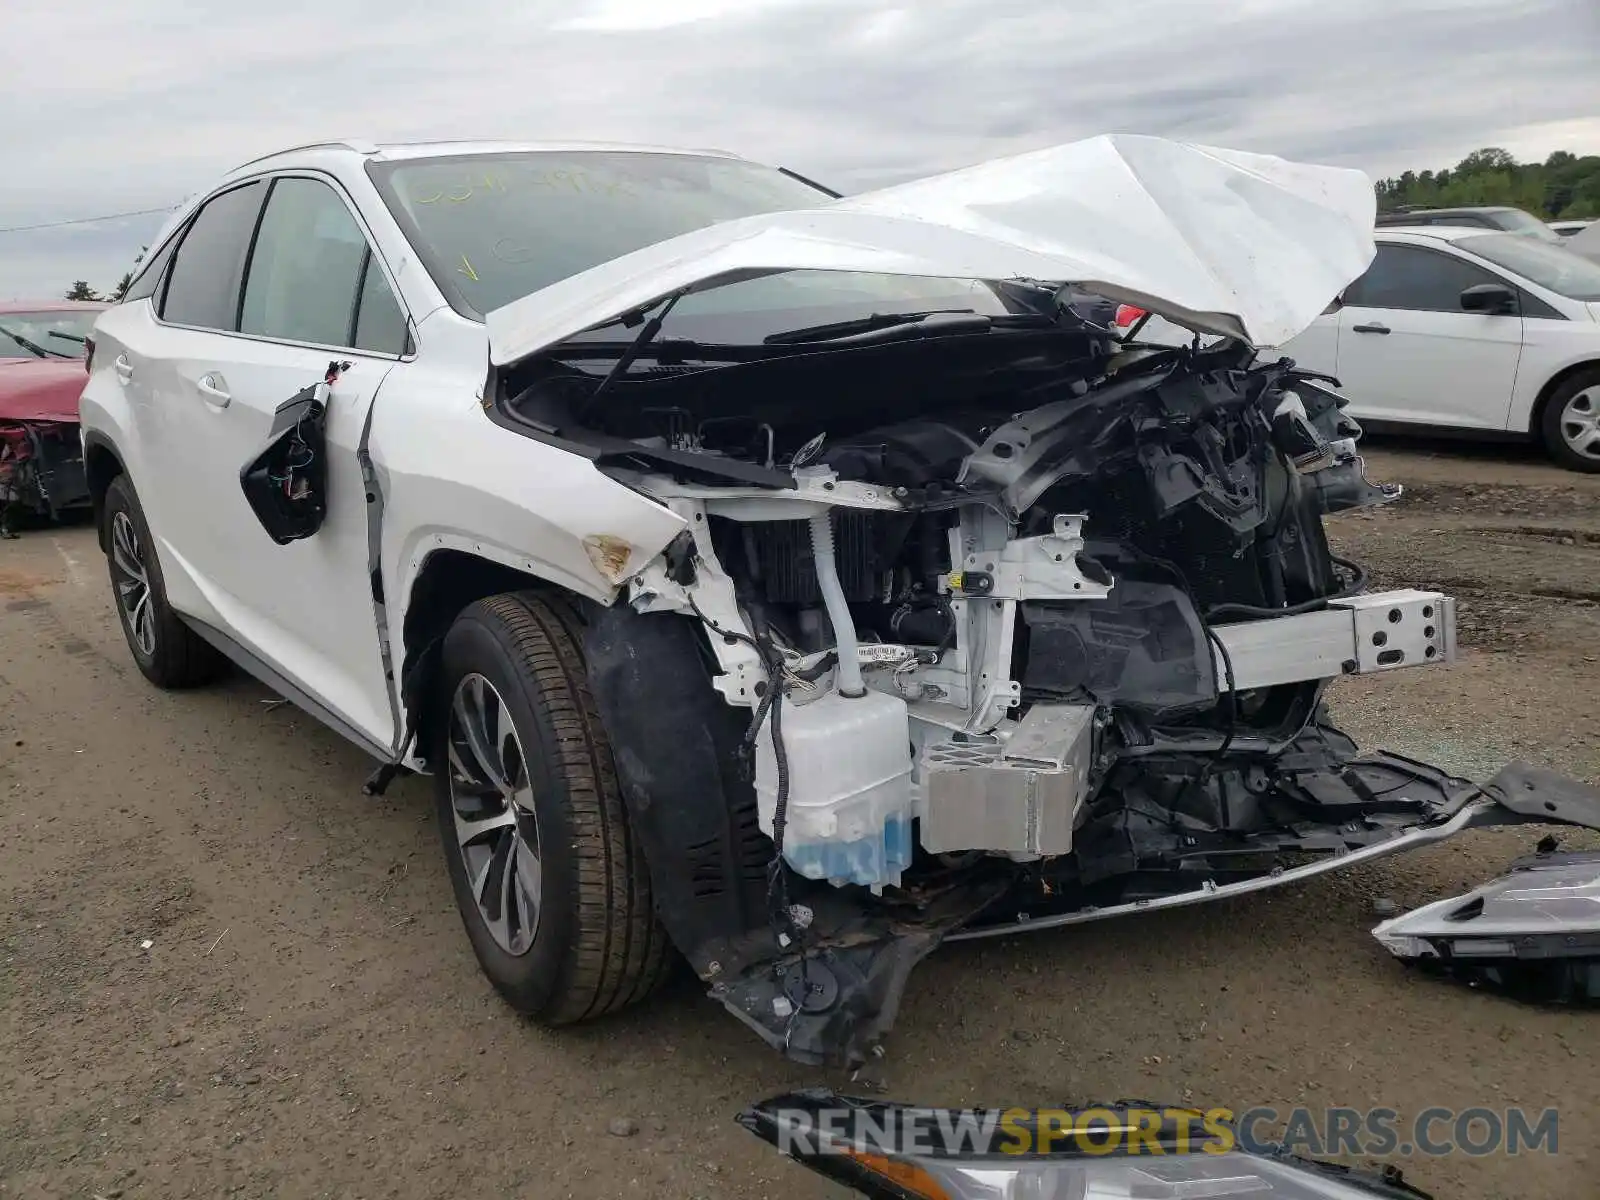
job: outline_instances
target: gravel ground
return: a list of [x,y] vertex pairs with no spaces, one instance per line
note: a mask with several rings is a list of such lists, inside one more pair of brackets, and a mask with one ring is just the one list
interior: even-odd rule
[[[113,618],[103,565],[87,528],[32,532],[0,549],[0,1080],[0,1197],[533,1196],[815,1197],[836,1194],[732,1125],[742,1103],[793,1086],[850,1082],[785,1064],[684,980],[641,1012],[555,1034],[515,1019],[479,976],[452,906],[422,781],[401,781],[382,802],[362,798],[363,755],[244,678],[198,694],[158,694],[136,674]],[[1600,1014],[1540,1010],[1406,973],[1367,936],[1377,896],[1409,906],[1472,886],[1533,843],[1537,833],[1490,831],[1260,897],[1008,941],[951,947],[917,970],[876,1084],[894,1098],[934,1103],[1038,1105],[1130,1095],[1201,1105],[1386,1105],[1411,1115],[1428,1106],[1562,1105],[1559,1155],[1398,1160],[1411,1180],[1443,1197],[1592,1196],[1600,1169]],[[1368,563],[1377,584],[1445,586],[1459,595],[1464,653],[1457,666],[1340,683],[1334,713],[1357,738],[1479,777],[1517,756],[1599,783],[1600,479],[1567,475],[1514,452],[1392,443],[1372,455],[1371,475],[1411,485],[1400,505],[1332,523],[1339,549]]]

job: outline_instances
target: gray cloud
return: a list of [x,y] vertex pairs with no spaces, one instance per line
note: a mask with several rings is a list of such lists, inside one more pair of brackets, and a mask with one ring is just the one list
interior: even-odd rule
[[[409,0],[280,0],[247,16],[220,0],[141,0],[71,22],[48,0],[8,0],[0,19],[0,111],[37,114],[1,130],[0,227],[173,204],[233,164],[286,145],[332,137],[588,137],[721,147],[792,167],[851,191],[1102,131],[1137,131],[1362,167],[1375,174],[1451,163],[1476,146],[1498,143],[1525,157],[1560,148],[1600,153],[1600,105],[1592,69],[1600,48],[1600,11],[1591,0],[1243,0],[1226,6],[1147,0],[1088,6],[1004,0],[537,0],[517,6],[470,0],[440,6]],[[161,219],[0,236],[0,296],[58,292],[75,277],[111,284]]]

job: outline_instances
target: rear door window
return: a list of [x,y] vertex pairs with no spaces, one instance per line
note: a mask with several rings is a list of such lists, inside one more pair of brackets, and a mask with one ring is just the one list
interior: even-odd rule
[[241,333],[321,346],[354,348],[398,355],[405,349],[405,319],[362,231],[342,197],[329,185],[313,178],[284,177],[274,183],[255,241],[244,290],[240,324]]
[[239,289],[245,255],[256,222],[265,188],[258,180],[220,194],[206,203],[191,223],[174,255],[160,313],[165,321],[175,324],[230,331],[237,328]]
[[1504,282],[1491,273],[1461,259],[1428,249],[1409,245],[1380,244],[1375,258],[1367,272],[1346,291],[1343,302],[1348,306],[1461,313],[1460,294],[1465,288],[1479,284]]

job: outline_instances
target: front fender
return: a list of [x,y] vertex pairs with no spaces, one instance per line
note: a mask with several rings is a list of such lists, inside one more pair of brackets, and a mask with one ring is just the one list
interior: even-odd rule
[[518,435],[493,423],[475,402],[442,410],[436,399],[426,405],[404,384],[396,390],[386,386],[375,411],[369,446],[384,505],[380,557],[384,594],[397,600],[388,606],[391,643],[399,646],[412,588],[430,554],[455,549],[500,564],[604,604],[612,603],[619,586],[658,554],[687,526],[687,521],[658,502],[602,474],[588,458]]

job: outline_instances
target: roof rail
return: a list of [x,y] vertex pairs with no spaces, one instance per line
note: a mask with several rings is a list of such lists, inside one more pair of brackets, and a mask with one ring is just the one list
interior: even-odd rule
[[372,154],[377,152],[378,147],[375,143],[362,139],[334,139],[281,148],[239,164],[233,170],[237,171],[260,162],[286,154],[316,149],[347,149],[359,154]]

